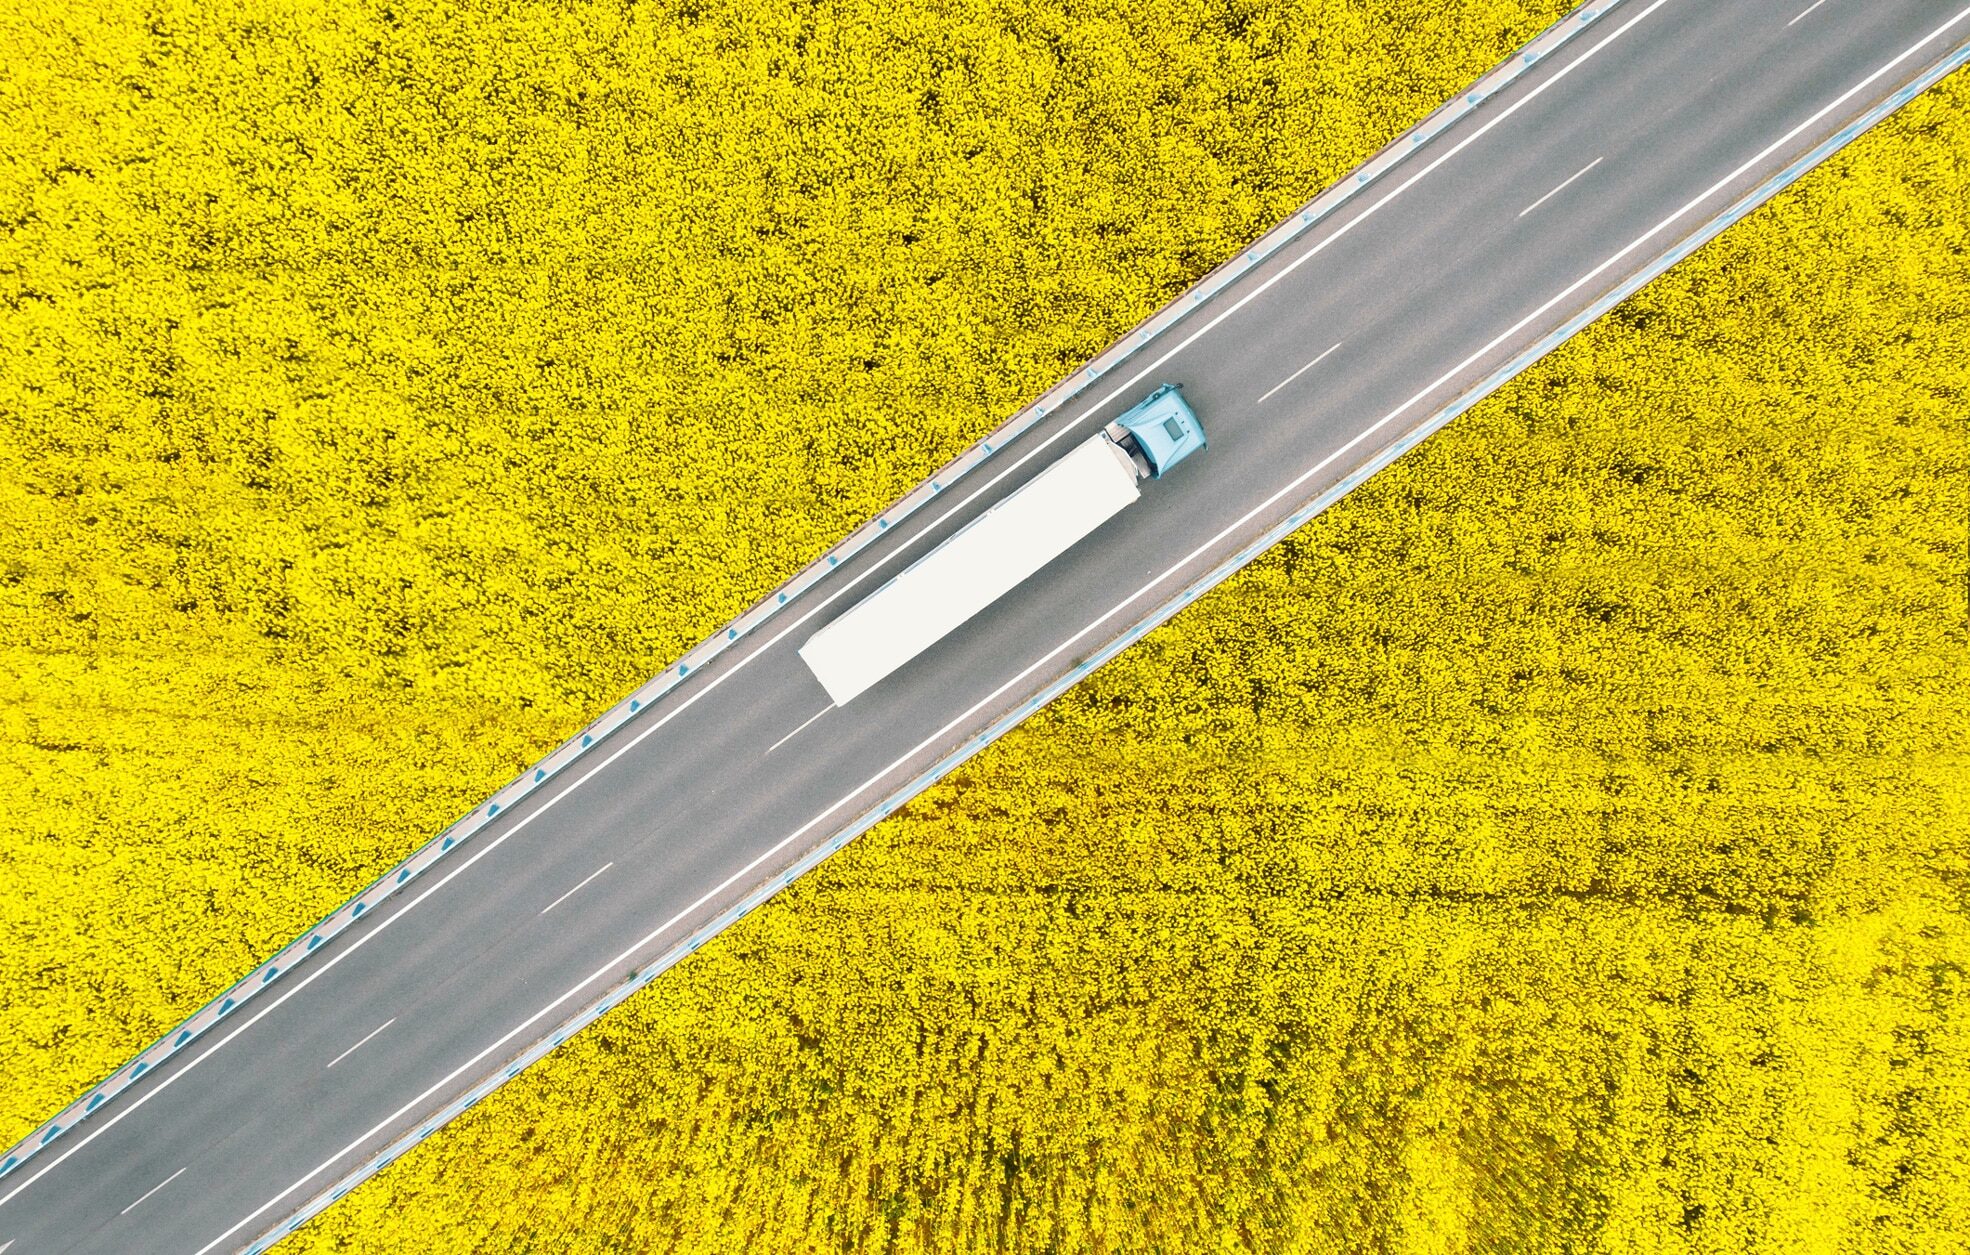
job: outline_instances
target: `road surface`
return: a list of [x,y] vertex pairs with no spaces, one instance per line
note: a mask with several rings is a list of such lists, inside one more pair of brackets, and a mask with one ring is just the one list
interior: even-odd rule
[[[209,1255],[265,1242],[394,1143],[421,1130],[635,970],[648,970],[694,929],[787,873],[982,731],[1009,718],[1314,501],[1703,233],[1743,197],[1970,44],[1970,0],[1624,0],[1570,42],[1164,333],[1113,373],[849,561],[781,613],[257,997],[0,1181],[0,1250],[7,1255]],[[1179,381],[1208,429],[1210,446],[1034,579],[850,705],[834,710],[794,650],[834,615],[1164,380]]]

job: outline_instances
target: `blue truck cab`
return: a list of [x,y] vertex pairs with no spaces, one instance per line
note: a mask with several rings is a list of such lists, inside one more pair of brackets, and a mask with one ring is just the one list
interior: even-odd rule
[[1137,466],[1140,476],[1158,478],[1189,455],[1205,447],[1206,437],[1197,416],[1182,396],[1179,384],[1164,384],[1108,425],[1105,430],[1111,441],[1128,453]]

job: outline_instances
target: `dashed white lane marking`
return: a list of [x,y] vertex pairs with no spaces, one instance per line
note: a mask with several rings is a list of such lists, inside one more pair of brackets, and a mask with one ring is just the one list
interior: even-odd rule
[[1336,342],[1333,346],[1318,355],[1260,397],[1255,404],[1260,404],[1304,374],[1341,347],[1341,342]]
[[1521,211],[1516,217],[1522,218],[1561,192],[1602,162],[1604,156],[1594,160]]
[[[126,1215],[136,1207],[154,1195],[186,1172],[188,1168],[181,1168],[140,1197],[134,1202],[122,1209],[119,1215]],[[0,1247],[0,1252],[4,1252],[5,1247]]]
[[835,708],[831,705],[807,720],[767,749],[765,754],[769,754],[788,742],[813,723]]
[[542,909],[538,914],[543,916],[608,870],[613,866],[613,859],[601,867]]
[[1814,0],[1814,2],[1790,20],[1787,24],[1788,27],[1795,24],[1824,4],[1827,0]]
[[390,1026],[397,1017],[393,1017],[386,1021],[333,1059],[327,1064],[326,1068],[333,1067]]

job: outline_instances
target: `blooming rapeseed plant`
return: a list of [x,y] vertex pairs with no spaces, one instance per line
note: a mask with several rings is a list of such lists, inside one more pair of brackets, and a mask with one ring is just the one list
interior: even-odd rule
[[[1970,1232],[1970,951],[1965,399],[1970,397],[1970,98],[1959,74],[1646,290],[289,1240],[296,1251],[1948,1250]],[[513,6],[24,1],[0,20],[0,881],[0,1140],[13,1140],[567,734],[1555,18],[1557,3],[1242,0]]]

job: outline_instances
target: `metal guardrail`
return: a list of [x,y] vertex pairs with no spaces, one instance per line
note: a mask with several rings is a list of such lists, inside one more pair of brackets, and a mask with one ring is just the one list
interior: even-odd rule
[[[1418,122],[1235,257],[1210,271],[1126,333],[1108,349],[966,450],[661,673],[641,686],[349,899],[8,1150],[0,1165],[2,1179],[153,1069],[199,1037],[356,920],[430,869],[450,851],[577,760],[587,749],[642,712],[826,578],[830,572],[988,460],[994,453],[1071,400],[1235,280],[1295,239],[1619,4],[1622,0],[1590,0],[1559,19],[1468,88]],[[625,987],[580,1021],[583,1025],[781,887],[782,880],[698,934],[671,958]],[[935,775],[923,779],[798,866],[803,872],[926,786]],[[571,1028],[526,1055],[505,1077],[548,1052],[575,1029]],[[1004,732],[999,726],[948,761],[952,766]],[[461,1111],[502,1081],[503,1075],[454,1106]],[[1014,723],[1068,686],[1064,684],[1022,709]],[[448,1108],[418,1139],[456,1113]],[[407,1145],[387,1150],[384,1162],[407,1149]]]

